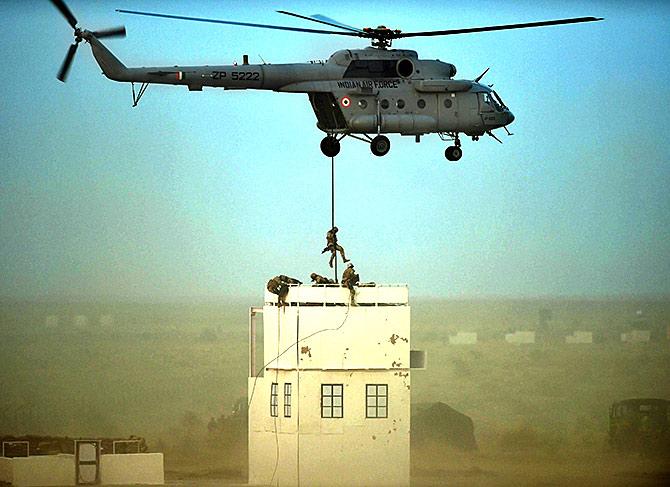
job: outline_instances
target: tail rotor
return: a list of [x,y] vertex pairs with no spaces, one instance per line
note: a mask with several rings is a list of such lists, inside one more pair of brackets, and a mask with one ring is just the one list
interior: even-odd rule
[[119,27],[92,32],[81,30],[77,25],[78,23],[76,18],[72,13],[63,0],[50,0],[61,13],[68,23],[73,28],[75,40],[69,48],[57,76],[58,81],[65,82],[79,44],[84,38],[89,39],[84,35],[90,35],[99,38],[125,37],[126,33],[125,27]]

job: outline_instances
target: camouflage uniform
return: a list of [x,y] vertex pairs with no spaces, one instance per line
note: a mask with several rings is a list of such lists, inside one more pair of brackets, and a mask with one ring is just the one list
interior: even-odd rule
[[354,300],[355,295],[354,286],[358,285],[360,280],[359,275],[355,272],[353,264],[350,263],[344,271],[342,277],[342,287],[347,287],[350,291],[351,303],[355,305]]
[[296,279],[284,275],[280,275],[274,277],[268,281],[267,286],[266,285],[268,291],[278,296],[278,302],[279,306],[286,304],[285,299],[288,293],[289,289],[289,284],[302,284],[302,282]]
[[323,284],[335,284],[335,280],[327,278],[319,275],[313,272],[310,276],[313,283],[318,285]]
[[345,263],[350,260],[346,258],[344,249],[337,242],[337,235],[338,229],[336,226],[329,230],[326,235],[327,243],[326,247],[322,250],[322,254],[329,250],[332,253],[330,258],[329,265],[332,269],[333,265],[333,262],[336,257],[336,253],[339,251],[342,258]]

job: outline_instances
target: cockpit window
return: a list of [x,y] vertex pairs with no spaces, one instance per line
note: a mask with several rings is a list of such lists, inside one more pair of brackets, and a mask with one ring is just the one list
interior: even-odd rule
[[494,91],[492,91],[492,92],[494,98],[503,109],[504,109],[508,108],[506,106],[498,94]]
[[499,97],[494,91],[489,93],[485,92],[483,93],[479,93],[480,103],[480,109],[482,112],[501,111],[506,108],[502,101]]
[[349,65],[343,76],[345,78],[394,78],[398,77],[395,60],[353,60]]

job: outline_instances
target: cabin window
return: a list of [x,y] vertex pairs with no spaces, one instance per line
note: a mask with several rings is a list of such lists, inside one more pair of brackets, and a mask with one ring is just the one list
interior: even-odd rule
[[398,74],[396,70],[396,60],[369,60],[352,60],[343,76],[345,78],[397,78]]
[[494,109],[494,105],[492,100],[489,94],[487,93],[479,93],[479,98],[480,112],[492,112]]
[[321,384],[321,418],[343,418],[343,384]]
[[418,108],[423,109],[425,108],[426,104],[425,100],[423,99],[419,99],[417,102],[417,104]]
[[382,99],[380,105],[382,109],[388,109],[390,105],[388,100],[386,99]]
[[271,384],[270,407],[270,413],[272,417],[278,417],[278,383],[273,383]]
[[445,108],[449,109],[450,108],[452,107],[452,100],[449,98],[445,98],[444,103]]
[[398,109],[403,109],[405,107],[405,103],[404,100],[400,99],[398,101],[397,99],[396,105]]
[[388,418],[388,384],[366,384],[366,418],[376,419],[377,418]]
[[359,99],[358,106],[363,110],[367,108],[368,104],[368,103],[365,99],[361,99],[360,101]]
[[292,383],[284,383],[284,417],[291,418],[291,405],[292,387]]

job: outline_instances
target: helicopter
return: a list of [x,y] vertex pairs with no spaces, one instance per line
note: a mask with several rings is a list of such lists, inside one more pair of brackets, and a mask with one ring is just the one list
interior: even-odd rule
[[[338,50],[325,61],[287,64],[249,64],[248,56],[244,55],[242,65],[145,67],[129,68],[116,58],[99,39],[126,36],[125,26],[95,32],[79,28],[77,20],[63,0],[51,0],[74,30],[74,43],[70,46],[57,77],[61,81],[65,81],[79,43],[89,42],[94,57],[106,77],[115,81],[132,83],[133,107],[137,105],[150,83],[186,86],[191,91],[200,91],[205,87],[216,87],[231,90],[255,89],[307,94],[317,120],[317,128],[326,134],[319,146],[324,156],[335,157],[340,151],[340,143],[346,136],[368,143],[372,154],[382,157],[389,152],[391,145],[386,133],[413,136],[418,143],[423,135],[437,133],[443,141],[453,142],[444,150],[447,161],[458,161],[462,156],[460,133],[476,141],[486,134],[503,143],[492,131],[501,127],[511,136],[507,126],[514,121],[514,116],[494,89],[480,82],[489,68],[473,80],[455,79],[457,69],[453,64],[436,60],[420,59],[416,51],[404,49],[391,49],[393,40],[411,37],[439,36],[601,21],[596,17],[583,17],[534,22],[456,29],[415,32],[404,32],[381,25],[375,28],[356,28],[321,15],[307,16],[282,10],[278,13],[325,25],[340,30],[329,30],[243,22],[117,9],[119,13],[160,18],[328,35],[338,35],[368,39],[372,44],[367,48]],[[135,83],[140,83],[139,92],[135,92]]]

